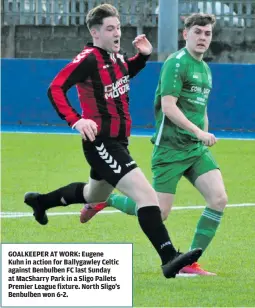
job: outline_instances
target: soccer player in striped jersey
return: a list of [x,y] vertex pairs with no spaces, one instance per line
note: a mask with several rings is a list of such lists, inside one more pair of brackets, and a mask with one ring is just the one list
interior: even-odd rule
[[[190,249],[201,247],[204,251],[208,246],[213,238],[220,223],[227,200],[227,196],[219,167],[208,148],[214,145],[217,141],[214,135],[208,132],[207,104],[212,86],[212,78],[210,68],[203,60],[203,56],[209,47],[212,39],[212,33],[215,22],[215,16],[207,14],[194,14],[185,19],[185,26],[183,34],[186,41],[186,46],[168,57],[161,70],[154,103],[156,122],[156,132],[152,139],[154,146],[152,158],[153,186],[157,193],[163,220],[167,219],[174,201],[177,185],[182,176],[186,177],[203,196],[207,204],[198,222]],[[119,195],[111,195],[107,202],[93,207],[86,205],[81,212],[81,222],[85,222],[92,218],[97,212],[107,206],[112,206],[132,215],[136,215],[136,205],[133,200]],[[191,265],[183,268],[181,272],[203,275],[215,275],[213,273],[203,270],[197,262]]]
[[[73,183],[45,194],[29,192],[25,194],[25,203],[32,207],[36,221],[43,225],[48,223],[46,212],[50,208],[78,203],[92,203],[105,201],[115,187],[121,192],[133,199],[136,203],[138,208],[137,216],[141,228],[158,253],[161,260],[163,273],[166,278],[174,277],[183,266],[191,264],[200,257],[202,250],[197,248],[185,254],[178,253],[173,245],[163,222],[156,193],[129,153],[128,146],[128,139],[130,135],[131,119],[129,108],[129,81],[144,68],[153,48],[144,34],[136,37],[133,43],[138,51],[136,56],[129,58],[120,53],[120,43],[121,33],[119,13],[112,5],[104,4],[96,7],[89,12],[86,19],[87,25],[93,40],[93,44],[88,44],[81,53],[59,72],[49,87],[48,95],[53,105],[60,117],[81,134],[83,151],[86,159],[91,168],[89,182],[88,184],[83,182]],[[69,89],[76,84],[82,112],[81,116],[71,105],[66,94]]]

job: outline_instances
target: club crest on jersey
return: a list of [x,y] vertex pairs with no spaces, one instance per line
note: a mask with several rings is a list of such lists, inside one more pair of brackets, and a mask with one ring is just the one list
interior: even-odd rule
[[125,63],[124,56],[122,54],[116,53],[118,54],[110,53],[110,57],[113,63],[115,64],[117,62],[117,58],[120,59],[121,62],[124,63]]
[[114,64],[115,62],[116,64],[116,60],[117,61],[114,53],[110,53],[110,58]]
[[125,63],[124,56],[123,55],[118,53],[116,56],[116,57],[120,59],[122,63]]

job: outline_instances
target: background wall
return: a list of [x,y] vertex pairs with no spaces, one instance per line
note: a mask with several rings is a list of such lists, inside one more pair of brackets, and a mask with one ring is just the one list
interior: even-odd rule
[[[12,124],[67,125],[57,115],[47,97],[47,89],[50,83],[59,70],[69,61],[65,60],[46,60],[24,59],[2,59],[2,124]],[[211,95],[208,109],[210,122],[210,129],[223,130],[255,130],[255,65],[210,64],[214,80],[213,81],[214,86]],[[137,127],[153,127],[154,122],[153,109],[153,100],[159,74],[162,63],[153,62],[149,62],[145,69],[131,82],[130,101],[130,105],[133,121],[133,125]],[[79,110],[79,105],[75,88],[70,90],[68,95],[75,107]]]
[[[25,26],[20,25],[18,26],[2,26],[1,49],[3,58],[39,58],[70,59],[80,52],[86,42],[90,40],[90,36],[86,26],[35,26],[31,25]],[[255,63],[255,33],[254,28],[224,28],[216,27],[214,33],[214,37],[210,48],[206,55],[207,61],[219,63]],[[132,46],[132,41],[137,34],[137,27],[122,27],[122,48],[130,55],[135,52]],[[154,54],[151,60],[157,60],[157,27],[144,27],[144,31],[154,46]],[[181,30],[179,36],[179,47],[183,47],[184,43]]]

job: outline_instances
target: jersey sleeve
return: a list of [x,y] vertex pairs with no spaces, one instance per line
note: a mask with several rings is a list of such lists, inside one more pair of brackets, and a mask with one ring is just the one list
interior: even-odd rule
[[127,58],[125,59],[127,63],[128,67],[129,74],[130,78],[132,78],[138,74],[146,65],[147,60],[149,59],[150,55],[144,55],[140,53],[139,53],[134,56],[135,57]]
[[61,119],[66,120],[69,126],[73,126],[81,117],[81,116],[71,105],[66,95],[68,90],[73,86],[80,82],[84,82],[90,75],[93,69],[94,58],[93,54],[89,54],[89,52],[82,52],[71,62],[67,65],[59,72],[50,85],[48,91],[48,96],[53,106],[57,112]]
[[212,75],[211,70],[207,63],[203,62],[205,63],[205,67],[208,75],[209,85],[211,89],[212,87]]
[[160,80],[161,84],[161,97],[168,95],[174,96],[175,97],[179,97],[182,90],[183,85],[184,81],[184,66],[180,61],[179,59],[175,58],[170,58],[165,61],[165,62],[162,68]]

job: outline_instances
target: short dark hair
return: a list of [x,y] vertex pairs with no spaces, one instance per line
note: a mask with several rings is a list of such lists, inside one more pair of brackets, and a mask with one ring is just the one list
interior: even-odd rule
[[103,19],[109,17],[118,17],[116,18],[120,19],[119,13],[117,9],[115,7],[110,4],[101,4],[103,5],[98,5],[98,6],[94,8],[89,11],[86,17],[86,22],[88,29],[91,29],[93,26],[98,25],[102,25],[103,23]]
[[185,19],[184,24],[185,28],[188,29],[196,25],[201,26],[205,26],[209,24],[211,24],[213,28],[214,27],[216,23],[216,19],[214,15],[210,14],[198,13],[193,13]]

